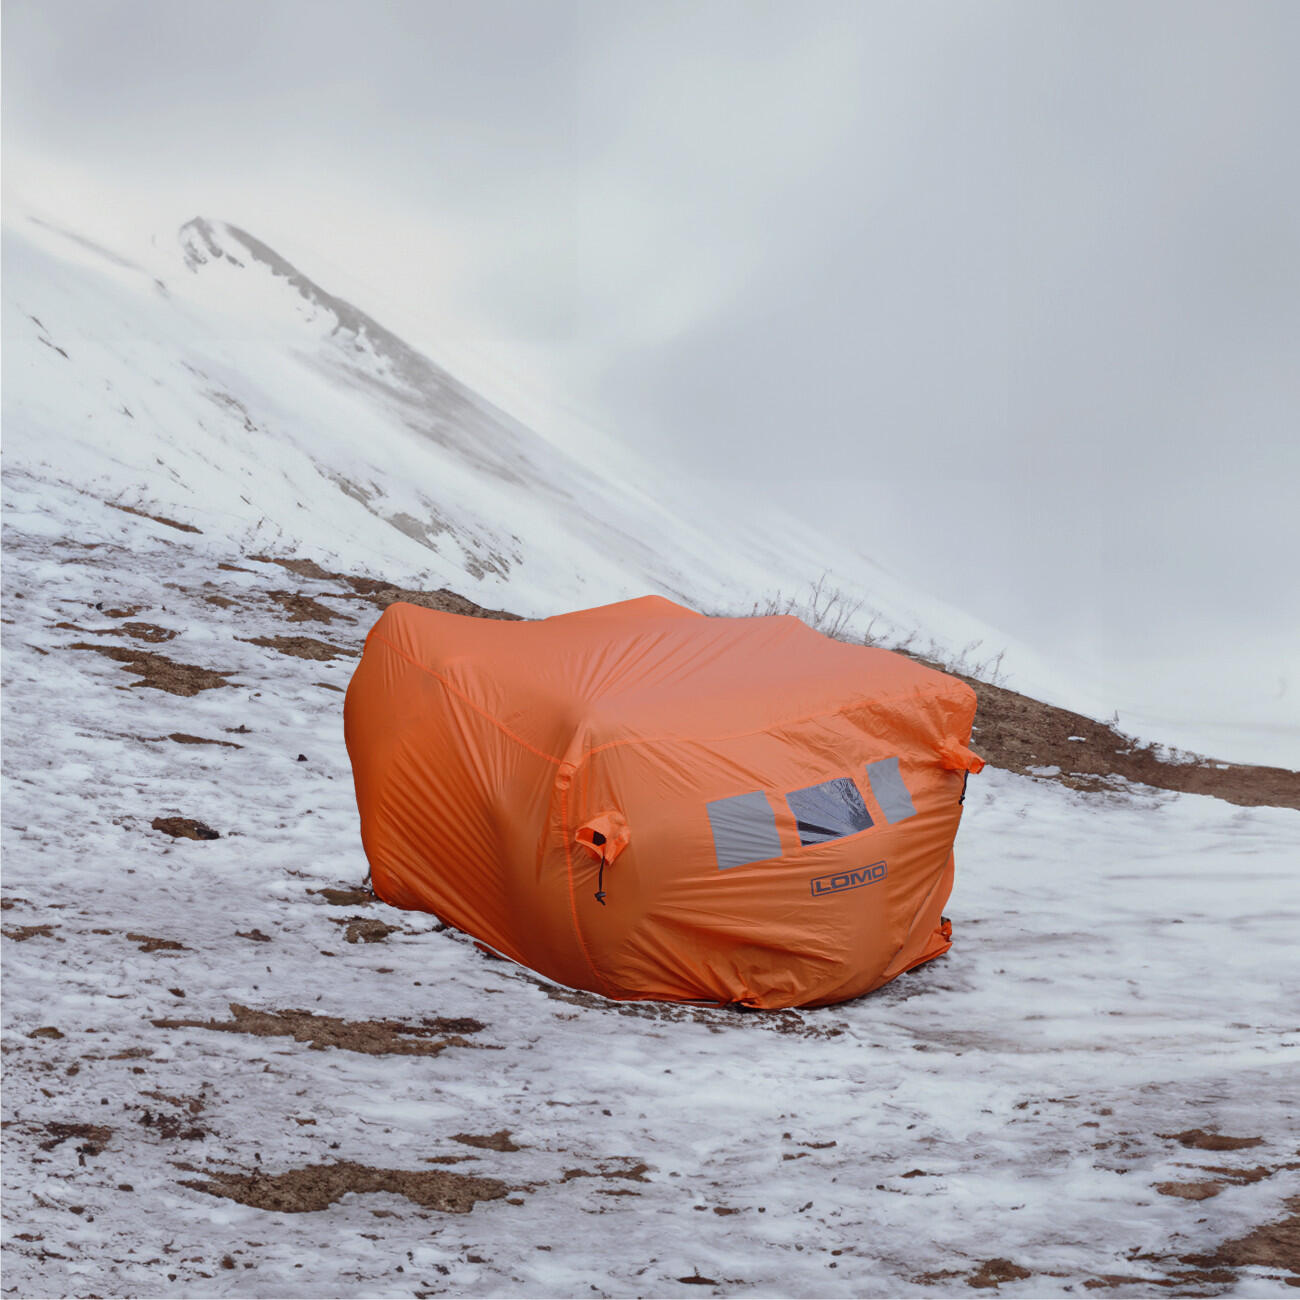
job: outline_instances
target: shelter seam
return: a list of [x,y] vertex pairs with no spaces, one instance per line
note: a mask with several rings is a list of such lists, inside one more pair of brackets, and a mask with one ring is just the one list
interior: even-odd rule
[[566,774],[561,774],[561,778],[564,782],[560,788],[561,832],[565,850],[566,869],[568,880],[570,904],[575,933],[584,957],[594,977],[601,986],[608,989],[609,985],[597,969],[588,949],[582,931],[576,904],[576,888],[573,872],[572,847],[569,840],[568,829],[568,792],[573,773],[572,769]]

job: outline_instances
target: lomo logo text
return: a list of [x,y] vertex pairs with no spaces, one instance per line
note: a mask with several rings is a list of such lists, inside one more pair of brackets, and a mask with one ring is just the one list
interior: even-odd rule
[[859,888],[885,878],[887,871],[886,863],[882,861],[852,871],[820,876],[810,880],[811,893],[815,896]]

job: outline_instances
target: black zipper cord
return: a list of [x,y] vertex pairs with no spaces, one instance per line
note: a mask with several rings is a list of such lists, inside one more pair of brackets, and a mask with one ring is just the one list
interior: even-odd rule
[[600,864],[597,889],[595,896],[596,901],[602,905],[606,905],[606,895],[603,889],[603,875],[606,863],[603,848],[606,842],[606,836],[597,830],[592,833],[592,842],[594,846],[601,850]]

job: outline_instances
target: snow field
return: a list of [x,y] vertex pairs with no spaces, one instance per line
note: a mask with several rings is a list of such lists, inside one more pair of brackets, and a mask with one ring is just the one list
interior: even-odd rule
[[[1300,1185],[1295,1152],[1300,964],[1293,941],[1300,814],[1130,788],[1099,796],[991,770],[972,780],[958,850],[953,952],[861,1001],[813,1012],[774,1015],[612,1004],[557,988],[483,952],[430,917],[376,905],[334,905],[312,890],[360,884],[365,872],[341,727],[342,694],[353,660],[305,661],[239,638],[304,634],[356,653],[376,610],[333,586],[246,559],[221,534],[190,534],[114,509],[73,486],[16,475],[7,484],[4,586],[5,928],[50,927],[4,943],[6,1293],[174,1295],[917,1295],[959,1293],[984,1260],[1008,1258],[1029,1276],[1000,1283],[1005,1295],[1081,1294],[1089,1278],[1126,1276],[1111,1294],[1147,1294],[1175,1263],[1274,1218]],[[382,1169],[437,1169],[503,1180],[506,1196],[445,1214],[390,1192],[351,1193],[320,1210],[284,1214],[186,1187],[216,1172],[282,1171],[341,1160]],[[484,1026],[435,1055],[383,1054],[155,1020],[231,1023],[231,1005],[362,1022],[469,1016]],[[229,675],[230,685],[184,698],[142,686],[121,664],[71,643],[135,647]],[[271,591],[304,592],[356,622],[289,622]],[[176,840],[149,826],[155,816],[193,816],[221,832],[215,841]],[[1195,1129],[1263,1140],[1244,1150],[1193,1150],[1169,1136]],[[1229,1292],[1289,1295],[1277,1270],[1244,1270]],[[110,633],[126,620],[177,632],[159,644]],[[380,942],[347,942],[356,917],[397,927]],[[519,1150],[493,1150],[454,1140],[504,1129]],[[1160,1184],[1221,1183],[1204,1201],[1159,1192]],[[174,732],[234,742],[240,749],[161,740]],[[55,1142],[58,1123],[110,1129]]]

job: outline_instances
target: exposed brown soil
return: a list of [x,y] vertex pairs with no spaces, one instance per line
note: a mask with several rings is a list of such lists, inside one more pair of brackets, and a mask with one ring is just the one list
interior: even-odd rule
[[187,950],[184,944],[173,940],[148,935],[136,932],[127,932],[126,937],[129,941],[137,943],[140,951],[148,953],[158,951],[183,951]]
[[145,518],[183,532],[201,534],[202,530],[192,525],[177,521],[164,516],[149,513],[139,508],[113,503],[107,503],[119,510],[136,516]]
[[280,653],[304,659],[318,661],[328,661],[338,657],[351,657],[353,652],[321,640],[304,636],[275,636],[271,637],[239,638],[255,645],[276,650]]
[[1215,1151],[1235,1150],[1259,1146],[1263,1144],[1263,1137],[1238,1138],[1209,1132],[1199,1129],[1191,1129],[1175,1134],[1157,1134],[1162,1138],[1176,1141],[1188,1148]]
[[1267,805],[1300,808],[1300,773],[1272,767],[1219,764],[1201,757],[1191,763],[1162,762],[1152,745],[1142,746],[1109,725],[998,686],[963,677],[977,692],[978,706],[972,748],[994,766],[1025,774],[1032,767],[1059,767],[1060,773],[1052,779],[1079,790],[1108,789],[1105,778],[1117,776],[1157,788],[1210,795],[1244,806]]
[[99,1154],[108,1143],[113,1134],[113,1129],[107,1126],[78,1123],[48,1122],[43,1127],[50,1137],[39,1144],[42,1150],[51,1150],[66,1141],[76,1139],[79,1143],[77,1150],[81,1156],[94,1156]]
[[1200,1181],[1196,1182],[1163,1182],[1155,1185],[1155,1189],[1159,1194],[1195,1201],[1208,1199],[1219,1194],[1224,1184],[1218,1181]]
[[469,1213],[477,1202],[504,1198],[509,1187],[498,1179],[460,1174],[443,1168],[421,1171],[375,1168],[348,1161],[330,1165],[308,1166],[273,1175],[256,1170],[243,1175],[211,1170],[205,1180],[182,1180],[183,1186],[264,1210],[287,1213],[299,1213],[323,1210],[349,1193],[395,1193],[426,1208],[449,1213]]
[[385,941],[389,934],[401,931],[399,926],[391,925],[377,919],[360,917],[342,918],[330,918],[337,924],[346,926],[345,940],[349,943],[376,943]]
[[608,1164],[603,1164],[595,1171],[577,1168],[565,1171],[560,1181],[568,1182],[578,1178],[620,1178],[643,1183],[650,1181],[644,1176],[650,1170],[650,1166],[644,1162],[638,1161],[628,1166],[611,1168]]
[[375,897],[369,889],[349,888],[327,888],[308,890],[308,894],[316,894],[324,898],[328,904],[342,906],[349,906],[368,905],[376,901]]
[[201,1125],[194,1123],[190,1117],[146,1109],[138,1120],[141,1125],[150,1129],[165,1140],[204,1141],[209,1134]]
[[165,833],[175,838],[182,838],[192,840],[214,840],[220,838],[220,833],[206,824],[193,818],[175,817],[155,817],[151,823],[151,828]]
[[347,622],[356,622],[353,618],[332,609],[307,595],[286,591],[271,591],[266,594],[284,609],[290,622],[316,621],[328,623],[337,619]]
[[166,738],[176,743],[192,745],[213,745],[239,749],[243,747],[236,743],[200,737],[184,733],[177,732],[169,734]]
[[157,625],[143,622],[129,621],[114,629],[114,634],[126,634],[136,639],[151,643],[162,643],[172,639],[178,634],[173,630]]
[[448,589],[427,592],[401,588],[380,580],[328,571],[310,559],[255,555],[247,558],[255,562],[276,564],[298,576],[343,584],[351,588],[353,593],[382,609],[393,603],[400,601],[467,616],[515,620],[521,617],[506,611],[487,609]]
[[201,691],[229,686],[225,674],[193,665],[177,662],[157,653],[121,646],[105,646],[77,641],[67,648],[97,652],[121,664],[125,670],[143,679],[133,685],[153,688],[184,697],[194,696]]
[[2,932],[5,937],[17,942],[25,941],[35,937],[52,937],[54,927],[50,923],[21,926],[5,927]]
[[500,1152],[512,1152],[523,1149],[511,1140],[511,1135],[509,1129],[502,1129],[492,1134],[486,1135],[478,1135],[463,1133],[452,1135],[452,1140],[477,1148],[494,1150]]
[[1250,1268],[1269,1270],[1269,1277],[1300,1288],[1300,1197],[1291,1197],[1284,1204],[1287,1217],[1257,1227],[1242,1237],[1226,1241],[1210,1252],[1184,1255],[1178,1257],[1134,1252],[1131,1258],[1156,1264],[1166,1270],[1166,1277],[1150,1279],[1130,1275],[1108,1274],[1085,1281],[1084,1286],[1091,1290],[1131,1285],[1147,1288],[1158,1287],[1176,1294],[1206,1294],[1206,1288],[1219,1288],[1241,1281],[1237,1269]]
[[1189,1255],[1180,1258],[1180,1262],[1203,1268],[1238,1268],[1251,1267],[1278,1270],[1292,1286],[1300,1286],[1300,1196],[1290,1198],[1283,1204],[1288,1213],[1286,1218],[1256,1228],[1242,1237],[1222,1243],[1214,1252],[1204,1255]]
[[973,1288],[997,1288],[1000,1283],[1021,1280],[1032,1276],[1032,1272],[1005,1258],[995,1258],[983,1262],[977,1269],[967,1276],[967,1285]]
[[1234,1185],[1245,1185],[1260,1181],[1275,1174],[1279,1168],[1293,1168],[1300,1167],[1295,1164],[1274,1167],[1266,1166],[1256,1166],[1249,1168],[1235,1168],[1223,1166],[1205,1166],[1204,1172],[1214,1174],[1227,1183]]
[[165,1102],[172,1106],[186,1111],[193,1116],[198,1115],[206,1107],[206,1099],[202,1094],[190,1096],[181,1096],[170,1094],[157,1090],[149,1090],[140,1094],[153,1099]]
[[516,621],[522,617],[505,611],[487,609],[448,589],[440,589],[430,592],[395,587],[377,580],[352,577],[349,582],[360,597],[383,609],[394,603],[401,602],[464,616]]
[[416,1025],[390,1020],[352,1021],[315,1014],[305,1010],[261,1011],[231,1003],[231,1021],[160,1018],[151,1022],[157,1028],[197,1028],[262,1036],[288,1036],[317,1050],[333,1047],[365,1054],[437,1055],[447,1048],[473,1046],[463,1035],[478,1033],[486,1027],[482,1022],[469,1018],[433,1018]]

